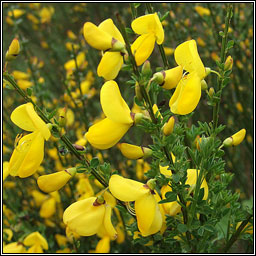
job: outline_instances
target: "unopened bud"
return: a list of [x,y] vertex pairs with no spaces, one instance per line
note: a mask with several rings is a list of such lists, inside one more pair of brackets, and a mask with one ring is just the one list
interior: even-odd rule
[[163,71],[159,72],[158,72],[154,74],[151,80],[151,81],[155,81],[156,82],[160,85],[164,83],[165,76],[165,72]]
[[209,90],[209,96],[212,97],[214,95],[215,91],[213,87],[212,86]]
[[152,150],[146,147],[138,146],[126,143],[122,143],[118,145],[121,152],[126,158],[131,159],[137,159],[149,157],[152,155]]
[[134,120],[135,124],[140,123],[140,122],[143,118],[145,116],[141,113],[136,113],[134,116]]
[[141,93],[140,86],[138,82],[136,82],[135,87],[135,94],[139,101],[140,99],[140,102],[143,98]]
[[233,64],[233,58],[230,56],[228,56],[226,60],[224,65],[224,69],[225,71],[230,70],[232,70]]
[[175,122],[175,120],[174,116],[173,116],[169,118],[168,122],[164,124],[163,128],[163,132],[165,136],[166,136],[170,135],[173,131]]
[[93,204],[93,206],[98,206],[105,203],[105,201],[103,195],[99,195]]
[[61,127],[65,127],[66,123],[66,115],[67,111],[66,107],[62,109],[61,110],[59,114],[59,126]]
[[226,147],[231,147],[233,143],[233,141],[232,137],[230,137],[228,138],[223,141],[223,145]]
[[201,90],[205,91],[206,89],[207,91],[208,87],[207,83],[204,79],[202,80],[201,81]]
[[20,51],[20,46],[19,42],[17,38],[15,38],[11,43],[7,52],[6,51],[5,60],[7,61],[11,61],[15,59],[18,55]]
[[153,74],[152,73],[150,62],[147,60],[146,60],[143,65],[142,68],[141,73],[146,76],[149,77]]
[[208,76],[211,72],[211,68],[207,67],[205,68],[206,76]]

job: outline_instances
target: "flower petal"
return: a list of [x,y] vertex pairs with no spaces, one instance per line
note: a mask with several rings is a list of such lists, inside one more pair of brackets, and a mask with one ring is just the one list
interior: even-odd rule
[[185,115],[190,113],[195,109],[199,102],[201,95],[201,86],[200,79],[196,73],[192,73],[185,77],[179,82],[179,83],[171,99],[170,100],[169,104],[172,112],[175,114]]
[[98,76],[100,76],[107,80],[110,80],[115,79],[119,72],[123,64],[123,58],[120,52],[106,52],[103,56],[98,66],[97,71]]
[[129,159],[138,159],[143,157],[144,155],[143,147],[138,146],[130,144],[125,143],[121,143],[120,146],[120,150],[124,156],[128,158]]
[[202,62],[198,53],[196,42],[195,40],[189,40],[179,45],[175,50],[174,54],[175,60],[177,64],[182,66],[185,70],[191,73],[194,71],[196,72],[201,80],[206,76],[205,68]]
[[139,17],[132,22],[131,26],[135,33],[142,35],[143,34],[153,33],[157,39],[157,43],[161,45],[164,39],[164,31],[161,23],[157,14],[158,13],[153,13],[155,14],[149,14]]
[[145,188],[143,183],[129,179],[123,177],[118,175],[112,175],[109,181],[109,189],[113,196],[122,201],[134,201],[143,196],[144,195],[149,193],[149,189]]
[[105,205],[93,206],[94,201],[95,203],[96,197],[91,197],[86,199],[78,201],[70,205],[64,212],[63,217],[63,221],[69,228],[69,229],[78,234],[81,236],[90,236],[96,234],[103,223],[103,220],[105,212]]
[[183,72],[183,68],[181,66],[177,66],[177,67],[167,70],[163,71],[165,72],[165,76],[164,83],[162,87],[166,89],[171,89],[176,87],[182,77]]
[[86,138],[92,146],[98,149],[107,149],[115,145],[125,134],[131,126],[133,124],[125,124],[114,122],[107,118],[106,118],[91,126],[85,136]]
[[155,35],[152,33],[147,33],[149,34],[144,34],[138,37],[132,45],[131,47],[132,53],[133,53],[135,57],[136,63],[138,66],[142,65],[149,57],[151,54],[154,48],[155,42]]
[[116,239],[117,237],[117,233],[111,221],[111,213],[112,211],[111,206],[107,205],[105,205],[105,209],[104,222],[103,220],[104,226],[107,232],[111,239]]
[[47,140],[50,138],[51,134],[46,124],[45,123],[38,115],[35,111],[32,103],[27,103],[22,105],[21,105],[14,110],[11,115],[11,119],[13,123],[20,127],[22,129],[28,131],[33,131],[38,130],[42,133],[43,137]]
[[44,140],[40,132],[34,132],[32,133],[27,135],[21,138],[19,142],[17,147],[15,148],[13,153],[9,162],[9,169],[10,175],[14,176],[18,176],[22,178],[28,177],[29,176],[36,172],[38,168],[43,160],[44,154]]
[[105,20],[99,24],[98,28],[106,32],[114,38],[118,40],[123,43],[125,43],[123,38],[122,35],[113,22],[110,18]]
[[149,190],[148,193],[144,195],[135,201],[135,210],[137,218],[137,221],[138,227],[143,236],[146,236],[149,232],[150,228],[153,223],[155,217],[156,211],[156,207],[157,203],[153,195],[152,195]]
[[45,238],[38,232],[34,232],[30,234],[24,239],[24,242],[23,240],[24,245],[29,246],[31,246],[37,244],[41,245],[43,248],[47,250],[48,248],[48,244]]
[[122,97],[118,86],[116,82],[112,80],[111,81],[105,82],[101,89],[100,94],[100,100],[103,111],[107,118],[115,122],[126,124],[131,124],[134,122],[133,121],[130,115],[130,109],[127,104]]
[[84,25],[83,30],[83,34],[85,39],[89,45],[96,49],[101,50],[107,50],[111,48],[112,48],[112,36],[98,27],[92,23],[90,22],[86,22]]

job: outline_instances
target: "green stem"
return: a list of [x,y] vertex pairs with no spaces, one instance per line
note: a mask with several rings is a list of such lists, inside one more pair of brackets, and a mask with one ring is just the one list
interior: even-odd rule
[[224,254],[225,253],[229,252],[228,251],[234,243],[238,238],[240,234],[245,227],[248,223],[252,217],[252,214],[248,216],[247,219],[242,222],[236,231],[231,237],[229,241],[227,243],[223,249]]
[[132,14],[132,18],[133,20],[137,18],[137,11],[134,5],[134,3],[130,3],[130,6]]
[[[233,5],[229,4],[225,21],[225,26],[224,35],[222,36],[221,53],[220,59],[220,63],[223,64],[225,60],[226,54],[227,38],[229,26],[232,15],[232,6]],[[213,109],[213,124],[214,130],[216,130],[218,123],[218,118],[219,114],[221,97],[222,91],[222,86],[224,75],[224,70],[221,70],[221,78],[218,78],[217,85],[217,91],[215,92],[219,92],[220,90],[219,98],[220,98],[218,102],[216,104]]]

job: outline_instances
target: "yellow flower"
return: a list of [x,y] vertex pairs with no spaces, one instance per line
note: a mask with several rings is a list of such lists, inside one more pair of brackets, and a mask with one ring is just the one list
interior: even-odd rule
[[6,61],[10,61],[15,59],[18,55],[20,51],[20,46],[19,42],[17,38],[14,38],[11,43],[7,52],[6,51],[5,59]]
[[171,111],[175,114],[185,115],[191,113],[195,109],[198,104],[201,97],[201,81],[206,75],[205,68],[199,56],[197,49],[196,40],[191,40],[183,43],[177,47],[174,54],[177,64],[181,66],[185,70],[190,73],[182,78],[177,86],[175,91],[170,100],[169,104]]
[[3,164],[2,168],[3,166],[3,183],[4,181],[7,177],[9,174],[9,162],[8,161],[4,161]]
[[44,154],[44,139],[41,134],[40,132],[36,131],[23,137],[19,140],[18,144],[14,150],[9,162],[9,171],[10,175],[15,176],[19,176],[20,178],[24,178],[30,176],[36,172],[40,165],[43,160]]
[[103,226],[111,238],[116,238],[117,234],[112,224],[111,219],[111,214],[112,210],[110,206],[105,203],[104,199],[101,198],[91,197],[86,199],[76,202],[69,206],[64,212],[63,217],[63,221],[71,231],[76,233],[81,236],[91,236],[97,233]]
[[163,43],[164,39],[164,31],[161,23],[157,14],[158,13],[153,13],[155,14],[149,14],[139,17],[132,22],[131,26],[135,33],[139,34],[140,35],[131,46],[132,53],[134,54],[136,62],[138,66],[142,65],[149,57],[151,54],[154,48],[155,42],[159,45]]
[[210,14],[210,10],[201,6],[196,6],[195,9],[197,13],[201,16],[205,16],[203,15],[209,16]]
[[224,140],[223,145],[227,147],[232,146],[236,146],[240,144],[244,139],[246,134],[246,130],[244,129],[242,129],[230,137]]
[[28,253],[43,253],[43,249],[48,250],[48,244],[45,238],[38,232],[33,232],[26,237],[23,242],[25,246],[30,246],[30,247],[27,252]]
[[50,6],[48,7],[44,7],[40,10],[39,15],[41,19],[41,23],[50,23],[52,15],[53,15],[55,11],[54,7]]
[[175,122],[174,116],[173,116],[169,118],[168,122],[165,123],[162,129],[163,129],[163,134],[166,136],[170,135],[173,131]]
[[[200,170],[197,171],[196,169],[187,169],[187,179],[185,183],[186,184],[190,185],[189,191],[192,192],[196,185],[197,180],[197,176],[199,175]],[[166,203],[162,204],[165,210],[165,212],[170,215],[173,216],[181,212],[181,205],[176,201],[168,203]],[[207,183],[205,179],[203,179],[203,181],[200,187],[200,188],[204,188],[204,195],[203,200],[206,200],[208,197],[208,187]],[[172,191],[172,188],[168,185],[164,185],[161,189],[162,198],[164,199],[166,198],[165,195],[166,193]],[[172,174],[171,170],[167,170],[168,167],[160,167],[160,172],[165,175],[167,176],[171,176]]]
[[97,75],[101,76],[107,80],[115,79],[119,72],[123,64],[123,55],[125,52],[125,47],[124,40],[121,34],[114,24],[112,19],[105,19],[98,27],[90,22],[85,22],[83,30],[84,37],[88,44],[96,49],[104,51],[103,56],[98,66],[97,71]]
[[138,159],[144,157],[148,157],[152,154],[152,150],[148,148],[125,143],[121,143],[119,146],[119,148],[123,155],[129,159]]
[[97,123],[90,127],[88,131],[85,135],[86,138],[93,147],[100,149],[107,149],[113,146],[120,140],[133,124],[134,122],[131,116],[131,112],[127,104],[124,100],[121,95],[117,83],[112,80],[105,83],[104,84],[101,89],[100,96],[101,105],[106,118]]
[[40,189],[46,193],[49,193],[58,190],[64,186],[76,173],[76,168],[69,168],[69,169],[62,171],[46,175],[44,175],[40,176],[37,180],[37,183]]
[[50,197],[50,198],[45,200],[42,204],[39,212],[40,216],[41,217],[46,219],[51,217],[56,211],[56,199],[54,197]]
[[13,9],[15,10],[8,11],[8,15],[9,17],[17,19],[18,18],[24,14],[26,12],[24,10],[18,9]]
[[143,236],[148,236],[157,233],[161,229],[163,222],[163,217],[159,206],[157,202],[156,193],[155,191],[150,189],[148,185],[144,185],[143,183],[122,177],[118,175],[112,175],[109,181],[109,188],[111,193],[118,199],[122,201],[129,202],[135,201],[135,211],[139,230]]
[[23,243],[16,242],[14,242],[3,246],[3,253],[11,253],[16,254],[25,253],[26,251],[25,247],[21,244]]
[[21,105],[14,110],[11,115],[11,118],[12,122],[22,129],[26,131],[32,131],[32,132],[36,131],[40,131],[41,134],[45,140],[49,139],[51,135],[50,131],[48,127],[35,111],[32,103],[28,103]]

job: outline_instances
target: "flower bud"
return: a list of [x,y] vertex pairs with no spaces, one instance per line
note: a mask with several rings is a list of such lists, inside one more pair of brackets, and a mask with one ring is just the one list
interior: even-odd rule
[[241,130],[230,137],[224,140],[223,144],[225,147],[236,146],[240,144],[244,139],[246,134],[246,130],[245,129],[241,129]]
[[233,140],[230,136],[229,138],[227,138],[223,141],[223,145],[226,147],[228,147],[232,146],[233,142]]
[[163,132],[165,136],[166,136],[170,135],[173,131],[175,122],[175,120],[174,116],[173,116],[169,118],[168,122],[164,124],[163,128]]
[[142,68],[141,73],[146,76],[149,77],[153,74],[152,73],[150,62],[147,60],[146,60],[143,65]]
[[214,88],[212,86],[209,90],[209,96],[212,97],[215,92]]
[[121,152],[126,158],[131,159],[138,159],[144,157],[148,157],[152,155],[152,150],[148,148],[134,145],[129,144],[125,143],[121,143],[119,146],[119,148]]
[[206,76],[208,76],[211,72],[211,68],[207,67],[205,69]]
[[136,82],[135,87],[135,94],[139,101],[140,99],[140,102],[143,98],[141,93],[140,86],[138,82]]
[[134,118],[135,125],[136,124],[141,123],[139,122],[143,119],[144,115],[141,113],[135,113]]
[[155,104],[154,103],[153,108],[154,116],[155,114],[157,118],[159,118],[163,119],[163,118],[159,110],[157,105]]
[[125,44],[123,44],[123,43],[119,41],[114,38],[112,38],[112,47],[109,51],[117,52],[121,52],[125,53],[125,51],[126,53]]
[[6,61],[11,61],[15,59],[18,55],[20,51],[20,46],[19,42],[17,38],[14,38],[10,45],[5,57]]
[[37,180],[37,183],[40,189],[46,193],[48,193],[59,190],[61,188],[76,174],[76,168],[74,167],[75,168],[70,168],[66,170],[58,172],[52,174],[44,175],[40,176]]
[[161,72],[164,72],[164,80],[163,84],[161,84],[162,87],[168,90],[175,88],[178,84],[181,79],[183,74],[183,70],[182,66],[178,65],[180,66],[167,70]]
[[208,87],[207,83],[204,79],[202,80],[201,81],[201,90],[205,91],[206,89],[207,91]]
[[66,115],[67,111],[66,107],[62,109],[61,108],[59,115],[59,126],[61,127],[65,127],[66,123]]
[[232,70],[233,64],[233,58],[230,56],[228,56],[226,60],[224,65],[224,69],[225,71],[230,70]]

